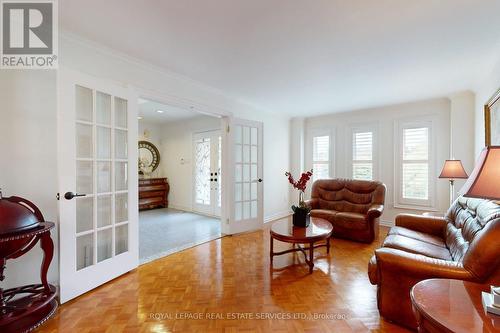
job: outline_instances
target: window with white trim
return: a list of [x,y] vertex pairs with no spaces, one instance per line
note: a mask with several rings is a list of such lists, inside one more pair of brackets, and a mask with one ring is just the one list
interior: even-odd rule
[[412,205],[428,207],[433,206],[434,190],[431,173],[432,167],[432,138],[431,134],[432,130],[432,121],[426,122],[414,122],[400,123],[398,136],[399,144],[398,169],[396,183],[398,187],[397,194],[397,202],[403,205]]
[[374,180],[374,151],[373,153],[374,145],[374,132],[366,129],[352,129],[352,178],[362,180]]
[[313,174],[313,181],[315,180],[329,178],[330,172],[329,168],[330,160],[330,135],[323,135],[319,136],[313,136],[313,156],[312,160]]

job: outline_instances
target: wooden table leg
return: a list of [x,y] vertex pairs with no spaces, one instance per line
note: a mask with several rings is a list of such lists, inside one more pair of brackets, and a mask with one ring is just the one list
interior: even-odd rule
[[273,238],[274,237],[270,236],[270,262],[272,267],[273,262],[273,258],[274,254],[273,249]]
[[309,267],[309,273],[311,273],[313,272],[314,262],[314,244],[313,242],[309,244],[309,262],[310,260]]
[[43,258],[40,275],[41,275],[41,280],[46,292],[50,292],[50,288],[47,279],[47,273],[51,262],[53,258],[54,246],[53,242],[50,236],[50,232],[47,232],[41,235],[41,247],[44,253]]
[[327,240],[327,254],[331,253],[330,252],[330,239],[332,238],[328,237]]

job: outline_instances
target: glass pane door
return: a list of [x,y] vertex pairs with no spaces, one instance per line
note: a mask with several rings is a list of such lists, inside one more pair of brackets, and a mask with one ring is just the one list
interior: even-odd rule
[[58,71],[58,149],[59,217],[60,302],[64,303],[113,279],[137,267],[138,263],[138,204],[137,143],[136,105],[129,102],[137,99],[132,90],[109,81],[64,68]]
[[210,137],[206,137],[195,140],[194,146],[195,150],[195,203],[202,205],[210,205],[210,187],[211,183],[210,176],[211,167],[210,162],[211,150]]
[[128,146],[127,101],[100,91],[77,85],[75,88],[76,130],[76,190],[80,196],[76,197],[76,269],[81,270],[128,251]]
[[193,193],[193,207],[196,212],[213,216],[220,216],[221,210],[221,162],[222,140],[220,135],[220,131],[207,131],[209,132],[195,133],[193,139],[193,161],[194,176]]
[[262,194],[262,123],[235,119],[233,126],[234,130],[233,135],[234,176],[233,209],[233,224],[231,228],[232,233],[241,232],[258,228],[263,223]]

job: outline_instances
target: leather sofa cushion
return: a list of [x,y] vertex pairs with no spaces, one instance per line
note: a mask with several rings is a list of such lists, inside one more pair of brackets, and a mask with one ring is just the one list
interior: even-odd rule
[[368,181],[344,179],[324,179],[318,180],[313,183],[311,198],[317,200],[318,208],[344,212],[350,212],[362,214],[366,214],[369,208],[374,204],[379,204],[383,205],[385,197],[385,187],[382,183],[374,181]]
[[365,230],[367,227],[367,220],[365,215],[359,213],[343,212],[338,212],[335,216],[335,226],[341,228],[345,229],[360,230]]
[[411,253],[420,254],[424,255],[428,257],[445,260],[452,261],[450,253],[443,241],[439,245],[431,244],[427,242],[420,240],[399,235],[388,235],[383,243],[383,247],[387,247],[402,250]]
[[312,211],[311,209],[310,215],[314,217],[317,217],[325,219],[331,222],[333,222],[335,216],[338,212],[337,211],[322,209],[313,209]]
[[421,232],[412,230],[407,228],[398,226],[394,226],[389,231],[388,235],[398,235],[422,241],[424,242],[442,247],[444,244],[443,240],[440,237]]

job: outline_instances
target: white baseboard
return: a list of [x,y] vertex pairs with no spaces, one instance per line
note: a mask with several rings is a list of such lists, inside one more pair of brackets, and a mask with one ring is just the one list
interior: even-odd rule
[[392,227],[394,226],[394,222],[392,221],[384,220],[380,220],[379,223],[381,226]]
[[[270,215],[264,217],[264,223],[267,223],[272,222],[279,219],[284,218],[291,215],[293,213],[290,211],[283,211],[278,213]],[[182,211],[193,213],[204,215],[212,217],[216,217],[205,214],[202,214],[198,212],[193,211],[190,207],[179,205],[174,204],[176,203],[169,203],[169,208],[170,208]]]
[[220,216],[219,216],[208,214],[201,212],[196,211],[194,210],[190,207],[173,204],[169,204],[169,208],[190,213],[201,215],[208,217],[220,219],[222,217]]
[[193,212],[191,208],[191,207],[180,205],[178,205],[174,203],[169,203],[168,209],[169,208],[170,208],[187,212]]
[[270,215],[264,217],[264,223],[267,223],[272,222],[276,220],[284,218],[293,214],[292,213],[291,211],[283,211],[278,213]]

